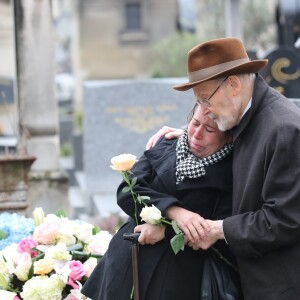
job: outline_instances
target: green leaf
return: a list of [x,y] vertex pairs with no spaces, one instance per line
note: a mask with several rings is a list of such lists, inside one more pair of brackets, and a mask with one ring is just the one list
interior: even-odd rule
[[172,223],[173,230],[174,230],[176,234],[178,234],[182,233],[182,231],[178,226],[176,221],[174,220],[172,220],[171,225]]
[[33,262],[29,270],[28,275],[29,278],[32,278],[34,274],[34,265]]
[[137,201],[138,199],[139,204],[144,204],[145,206],[145,204],[149,199],[150,201],[150,197],[148,196],[142,196],[138,194],[137,197]]
[[67,248],[68,251],[73,251],[82,250],[83,249],[83,245],[81,243],[77,243],[77,244],[72,245]]
[[0,240],[6,239],[7,238],[9,234],[5,231],[4,230],[0,230]]
[[176,255],[181,249],[183,252],[184,248],[184,233],[182,232],[173,237],[170,242],[172,249],[175,254]]
[[90,257],[93,257],[97,259],[98,260],[99,260],[104,256],[99,254],[93,253],[92,254],[91,252]]
[[45,254],[44,252],[40,252],[36,257],[32,258],[33,263],[34,262],[39,260],[43,258],[44,258]]
[[87,260],[90,256],[90,254],[85,252],[79,251],[71,251],[73,261],[74,260]]
[[122,191],[123,193],[127,193],[130,192],[130,187],[127,186],[123,188]]
[[95,235],[101,231],[100,227],[96,225],[94,225],[92,232],[93,235]]
[[59,209],[55,212],[55,215],[58,217],[67,217],[65,211],[61,208]]
[[137,181],[137,177],[134,177],[131,182],[131,186],[133,187],[136,183]]
[[151,199],[149,196],[139,196],[141,197],[143,202],[146,202]]
[[140,205],[141,203],[142,205],[143,201],[142,197],[138,194],[137,196],[137,200]]

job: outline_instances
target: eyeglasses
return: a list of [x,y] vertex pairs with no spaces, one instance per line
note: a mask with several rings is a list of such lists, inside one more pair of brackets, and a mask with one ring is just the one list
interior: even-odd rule
[[202,105],[206,107],[210,107],[211,105],[209,101],[219,89],[223,83],[227,80],[228,77],[225,77],[225,78],[214,91],[208,99],[197,99],[197,102],[201,105]]

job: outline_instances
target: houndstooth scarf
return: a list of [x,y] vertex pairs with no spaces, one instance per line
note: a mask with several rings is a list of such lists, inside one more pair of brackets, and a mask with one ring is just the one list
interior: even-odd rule
[[186,129],[183,134],[179,138],[177,142],[176,151],[176,184],[180,183],[184,178],[197,178],[202,176],[206,174],[205,167],[206,166],[212,165],[220,161],[226,157],[232,152],[233,148],[233,144],[227,144],[222,148],[216,152],[209,156],[201,159],[196,157],[190,150],[188,144],[188,137]]

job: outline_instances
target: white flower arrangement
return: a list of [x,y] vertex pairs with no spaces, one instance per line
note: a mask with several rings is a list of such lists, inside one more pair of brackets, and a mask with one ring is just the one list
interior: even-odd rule
[[[29,220],[34,221],[35,225],[32,229],[31,234],[26,231],[27,235],[19,236],[19,241],[15,240],[11,243],[0,249],[0,299],[9,300],[74,300],[89,299],[80,293],[81,287],[90,275],[107,249],[112,235],[105,231],[100,231],[99,227],[77,220],[69,220],[61,211],[57,215],[51,214],[45,216],[42,209],[39,208],[34,211],[34,218]],[[13,230],[6,230],[11,227],[7,226],[2,230],[0,226],[0,242],[10,238],[10,234]],[[23,216],[16,217],[14,213],[13,219],[17,222],[21,220],[26,223]],[[6,214],[6,219],[12,215]],[[12,229],[15,224],[11,224]]]

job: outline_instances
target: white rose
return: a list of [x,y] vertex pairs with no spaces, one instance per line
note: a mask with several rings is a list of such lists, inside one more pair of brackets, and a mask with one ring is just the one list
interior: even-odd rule
[[143,208],[140,214],[140,216],[142,219],[144,221],[149,224],[159,224],[162,217],[161,212],[158,208],[153,205],[151,206],[153,207],[149,207],[147,206]]
[[68,246],[70,246],[76,243],[76,239],[74,236],[76,232],[76,225],[74,221],[71,221],[65,218],[61,219],[58,241],[59,242],[66,244]]
[[66,219],[67,218],[62,218],[57,216],[54,214],[49,214],[44,218],[44,222],[42,223],[56,223],[61,224],[62,220]]
[[93,230],[94,226],[91,224],[83,222],[82,221],[79,225],[78,223],[77,231],[75,235],[77,236],[78,240],[83,242],[85,243],[91,240],[93,236]]
[[22,253],[15,268],[14,273],[20,281],[24,281],[28,280],[29,271],[32,265],[32,262],[31,257],[29,253],[23,252],[25,253]]
[[66,246],[70,246],[75,244],[76,243],[76,239],[73,235],[61,234],[58,239],[58,242],[64,243]]

